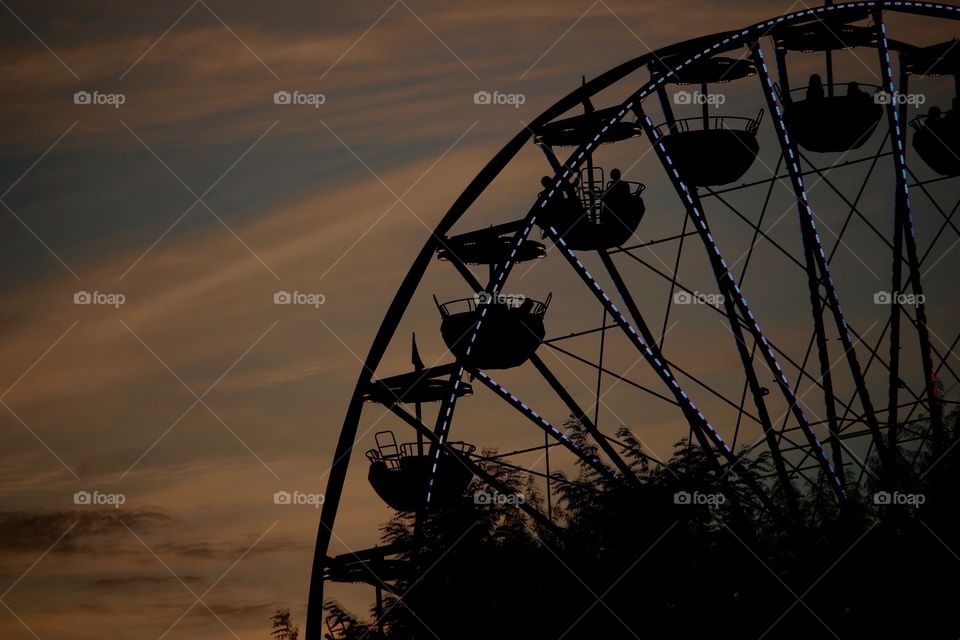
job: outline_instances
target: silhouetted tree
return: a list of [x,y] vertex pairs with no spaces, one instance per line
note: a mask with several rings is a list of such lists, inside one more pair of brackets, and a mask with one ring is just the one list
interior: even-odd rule
[[272,625],[271,636],[276,640],[299,640],[299,628],[291,623],[291,614],[289,609],[279,609],[272,615]]
[[[951,548],[960,550],[960,421],[956,412],[947,417],[943,447],[935,453],[929,441],[895,447],[896,468],[881,473],[880,453],[872,453],[862,480],[847,477],[849,504],[841,508],[823,476],[797,487],[799,522],[790,517],[785,494],[772,483],[768,486],[774,509],[764,509],[736,472],[720,474],[707,452],[681,439],[667,463],[657,461],[628,429],[620,429],[616,438],[635,477],[612,482],[582,463],[571,477],[555,474],[555,513],[564,526],[560,534],[540,526],[509,501],[475,501],[473,492],[490,490],[476,480],[462,502],[432,512],[415,533],[413,513],[397,513],[382,529],[383,542],[404,544],[412,572],[396,582],[398,594],[384,598],[384,640],[430,637],[472,639],[563,637],[567,640],[639,637],[656,640],[705,636],[811,640],[836,636],[846,639],[909,638],[944,640],[960,637],[960,624],[952,608],[960,593],[952,577],[960,563]],[[327,613],[334,624],[330,639],[374,638],[373,627],[328,602]],[[523,472],[488,461],[480,464],[512,491],[539,505],[543,498]],[[739,461],[753,476],[773,476],[770,455],[752,456],[741,450]],[[586,448],[592,446],[583,427],[574,421],[566,425],[574,440]],[[897,493],[907,501],[884,498]],[[922,423],[909,426],[922,434]]]

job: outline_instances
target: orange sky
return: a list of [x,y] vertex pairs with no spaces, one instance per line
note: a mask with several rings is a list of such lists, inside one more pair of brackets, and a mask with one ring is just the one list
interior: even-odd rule
[[[785,2],[652,2],[598,1],[266,3],[206,1],[144,4],[115,1],[57,8],[10,1],[0,11],[4,142],[0,167],[0,256],[4,269],[0,324],[0,600],[0,637],[100,639],[108,627],[135,638],[264,637],[272,609],[285,605],[302,622],[318,510],[272,503],[276,490],[323,493],[326,471],[357,371],[391,296],[429,231],[477,171],[517,130],[586,77],[670,42],[748,24],[802,5]],[[770,248],[757,251],[752,301],[795,358],[802,358],[808,335],[804,281]],[[674,360],[734,396],[740,394],[728,332],[709,312],[680,311],[668,339]],[[554,256],[535,268],[517,267],[515,287],[536,298],[555,293],[547,330],[551,336],[597,325],[601,313]],[[844,301],[858,327],[873,327],[871,296],[890,280],[880,245],[860,226],[837,255],[838,282],[857,293]],[[383,365],[385,375],[408,367],[409,332],[415,329],[427,364],[443,355],[430,293],[450,299],[467,293],[443,266],[433,266]],[[676,413],[615,384],[602,412],[607,430],[628,423],[663,457],[687,429]],[[531,147],[494,185],[459,229],[517,218],[530,204],[546,166]],[[338,524],[338,551],[372,544],[388,513],[369,488],[359,454],[350,475]],[[538,443],[542,437],[487,397],[457,408],[463,437],[503,450]],[[608,149],[609,166],[634,166],[627,177],[648,182],[648,238],[679,232],[683,214],[653,157]],[[953,231],[936,248],[944,257],[929,273],[934,328],[947,344],[956,334]],[[719,206],[711,216],[728,256],[741,256],[749,235]],[[595,373],[550,355],[545,357],[584,399]],[[878,221],[889,218],[889,168],[864,200]],[[474,91],[523,92],[521,108],[474,105]],[[273,305],[278,290],[324,294],[320,308]],[[787,191],[773,199],[784,243],[797,240]],[[945,39],[956,30],[904,20],[903,32],[929,43]],[[124,505],[99,509],[73,503],[75,491],[124,495]],[[123,294],[121,307],[75,305],[77,291]],[[761,95],[730,86],[730,108],[753,116]],[[273,104],[275,91],[324,94],[321,106]],[[77,90],[125,96],[121,107],[74,104]],[[824,224],[842,219],[847,209],[821,184]],[[685,267],[693,284],[712,292],[702,255]],[[630,347],[613,339],[610,366],[632,367]],[[360,609],[370,596],[367,590],[345,588],[337,596]],[[641,302],[659,332],[662,309],[653,293]],[[922,239],[931,237],[939,222],[917,211]],[[640,364],[630,377],[659,390],[656,378]],[[624,267],[640,287],[663,287],[656,281]],[[522,388],[526,374],[509,372],[493,376]],[[548,394],[531,382],[524,398],[546,401]],[[729,428],[730,413],[716,405],[714,420]],[[772,137],[760,160],[776,163]],[[672,248],[649,254],[672,265]],[[858,182],[840,176],[838,184],[855,193]],[[608,98],[622,98],[632,89],[623,83]],[[948,183],[935,193],[947,201],[954,192]],[[846,62],[848,74],[865,73],[856,61]],[[943,85],[929,84],[931,95],[944,99]]]

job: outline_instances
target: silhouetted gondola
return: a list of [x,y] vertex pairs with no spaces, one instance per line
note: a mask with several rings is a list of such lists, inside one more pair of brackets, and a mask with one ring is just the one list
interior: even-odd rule
[[[582,170],[576,187],[572,186],[563,193],[554,196],[536,221],[541,228],[553,227],[568,246],[576,250],[588,250],[607,249],[623,245],[632,237],[645,213],[645,206],[642,196],[645,186],[641,183],[622,180],[618,170],[611,171],[611,181],[605,185],[603,169],[599,167]],[[545,186],[551,185],[547,179]]]
[[[873,27],[851,25],[844,22],[859,17],[848,14],[841,21],[829,18],[795,26],[781,27],[773,31],[784,106],[784,119],[791,134],[800,146],[810,151],[823,153],[848,151],[860,147],[874,131],[883,114],[882,102],[876,99],[880,87],[856,82],[834,83],[832,52],[860,46],[876,47],[878,39],[876,31]],[[825,52],[826,82],[817,74],[812,74],[807,87],[790,90],[786,66],[787,51],[810,52]]]
[[[478,305],[478,296],[451,301],[442,305],[436,302],[441,314],[441,335],[446,345],[462,364],[470,368],[485,369],[502,369],[516,367],[526,362],[539,346],[545,334],[543,319],[551,299],[551,294],[544,303],[530,299],[506,298]],[[472,331],[482,314],[482,324],[477,332]],[[475,333],[472,343],[471,335]]]
[[[429,372],[416,371],[378,380],[371,383],[369,391],[363,397],[368,402],[375,402],[386,405],[399,404],[410,404],[439,402],[449,397],[451,390],[451,384],[448,379],[450,366],[432,368]],[[461,382],[457,389],[457,397],[465,397],[473,394],[472,386],[466,382]]]
[[[910,122],[914,129],[913,146],[917,153],[931,169],[944,176],[953,176],[960,175],[960,123],[955,122],[959,116],[945,117],[940,117],[939,112],[931,109],[931,113],[916,118]],[[956,112],[957,107],[948,112],[948,116]]]
[[642,128],[633,120],[625,118],[603,130],[605,124],[618,113],[619,107],[596,109],[588,97],[583,99],[584,113],[554,121],[544,125],[536,132],[535,138],[536,142],[552,146],[578,146],[594,136],[603,129],[600,143],[610,143],[624,140],[641,135]]
[[[433,462],[428,453],[421,454],[418,443],[405,443],[398,446],[392,431],[381,431],[375,435],[377,447],[367,451],[366,456],[370,462],[368,480],[377,494],[388,506],[399,511],[416,511],[422,504],[426,495],[427,483]],[[447,444],[455,453],[443,451],[440,456],[430,503],[437,505],[449,504],[463,495],[474,475],[458,456],[467,457],[475,450],[475,446],[461,442],[451,442]]]
[[[511,251],[513,235],[520,227],[520,223],[507,223],[447,238],[443,243],[443,247],[438,250],[438,259],[443,260],[450,260],[455,257],[465,264],[476,265],[497,265],[505,262]],[[525,240],[511,260],[518,262],[540,259],[546,255],[546,249],[542,243],[531,240]]]
[[[944,113],[936,106],[931,107],[927,114],[916,117],[910,122],[915,132],[913,136],[913,146],[917,153],[931,169],[944,176],[960,176],[960,100],[956,96],[951,109]],[[902,55],[906,72],[910,74],[929,76],[953,75],[955,96],[960,95],[960,51],[956,39],[927,47],[908,47],[903,50]]]
[[759,150],[756,132],[764,114],[762,109],[755,118],[720,116],[709,118],[707,122],[700,118],[690,118],[662,124],[657,129],[664,135],[663,142],[666,150],[686,183],[695,186],[713,186],[731,183],[741,178],[753,163]]
[[700,93],[677,93],[674,97],[674,104],[699,106],[701,112],[698,117],[676,119],[666,92],[662,87],[658,92],[667,121],[657,127],[668,155],[686,183],[693,186],[709,186],[726,184],[738,180],[752,165],[759,150],[756,133],[763,115],[762,109],[756,118],[710,115],[710,105],[720,103],[708,93],[708,85],[728,82],[756,75],[756,68],[751,60],[717,56],[685,64],[682,58],[665,58],[650,65],[652,75],[665,77],[668,83],[683,85],[699,85]]
[[399,579],[409,574],[409,564],[403,557],[409,550],[409,545],[396,543],[359,550],[352,550],[330,558],[326,571],[326,578],[333,581],[356,583],[364,583],[380,586],[382,581]]
[[777,27],[772,33],[775,42],[778,49],[809,53],[831,51],[859,46],[876,47],[879,39],[874,27],[854,25],[850,23],[870,17],[869,11],[865,9],[858,14],[846,12],[839,18],[823,14],[803,24]]
[[[594,111],[592,107],[583,114],[570,117],[547,124],[537,133],[536,140],[551,146],[577,146],[601,130],[605,122],[610,120],[618,111],[618,107],[606,108]],[[636,122],[625,118],[610,127],[602,136],[601,143],[610,143],[625,140],[640,135],[641,129]]]
[[[826,94],[818,76],[814,75],[810,86],[793,90],[789,96],[783,96],[786,105],[784,116],[787,126],[799,145],[808,150],[816,152],[840,152],[858,148],[871,136],[883,114],[882,103],[875,100],[875,94],[881,89],[877,85],[863,85],[853,82],[845,84],[841,92],[837,90],[840,85],[827,86]],[[863,91],[862,86],[867,86],[871,91]],[[802,99],[795,99],[799,95],[804,95]]]

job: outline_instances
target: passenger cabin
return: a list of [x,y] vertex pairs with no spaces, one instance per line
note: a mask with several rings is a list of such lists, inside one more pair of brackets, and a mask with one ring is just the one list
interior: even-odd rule
[[[418,404],[442,401],[450,396],[452,384],[448,378],[454,367],[444,366],[421,371],[415,371],[373,381],[363,397],[365,402],[374,402],[389,406],[397,404]],[[457,397],[467,397],[473,394],[472,386],[466,382],[461,382],[456,391]]]
[[[443,240],[437,256],[441,261],[460,260],[463,264],[496,266],[505,262],[510,256],[513,245],[513,234],[522,227],[522,220],[517,223],[508,223],[449,237]],[[547,254],[543,243],[525,239],[512,259],[514,263],[542,259]]]
[[[611,143],[626,140],[641,135],[642,130],[635,118],[627,114],[616,123],[607,128],[607,123],[619,113],[619,106],[596,109],[589,96],[582,97],[583,113],[553,121],[538,128],[534,133],[535,143],[549,147],[564,146],[580,146],[600,134],[599,144]],[[583,85],[587,84],[584,77]]]
[[[552,147],[559,146],[579,146],[600,133],[605,125],[619,112],[618,106],[596,110],[587,98],[584,103],[584,113],[551,122],[541,127],[536,133],[535,141]],[[626,140],[640,135],[642,130],[633,117],[628,114],[601,134],[600,143],[611,143]]]
[[955,39],[927,47],[905,47],[900,54],[907,74],[930,76],[952,75],[954,83],[954,98],[950,109],[944,111],[941,107],[931,106],[927,113],[915,117],[910,123],[914,130],[912,144],[915,151],[931,169],[943,176],[960,176],[960,52]]
[[[806,150],[819,153],[843,152],[858,148],[872,135],[883,114],[883,102],[878,97],[882,87],[857,81],[835,82],[833,68],[833,52],[861,46],[876,47],[878,40],[876,29],[870,26],[859,26],[828,19],[804,24],[779,27],[773,32],[780,84],[777,89],[784,106],[784,119],[789,132],[799,146]],[[822,52],[825,56],[825,80],[818,74],[812,74],[806,87],[790,89],[786,58],[788,51],[811,53]]]
[[[487,302],[481,302],[484,293],[473,297],[450,301],[442,305],[434,298],[441,315],[441,335],[446,345],[464,367],[475,369],[503,369],[516,367],[525,363],[540,345],[545,335],[544,317],[552,297],[548,296],[545,302],[539,302],[529,298],[502,296]],[[479,321],[479,329],[473,333]]]
[[755,118],[723,116],[717,116],[706,118],[689,118],[661,124],[657,130],[663,137],[664,148],[686,184],[698,187],[722,185],[737,182],[753,164],[759,151],[757,133],[764,111],[760,110]]
[[[416,442],[397,444],[394,434],[388,430],[375,434],[376,447],[367,451],[366,456],[370,463],[368,479],[375,492],[389,506],[398,511],[414,512],[424,505],[432,463],[428,448]],[[474,445],[458,442],[448,442],[448,446],[452,453],[442,449],[435,474],[430,504],[442,507],[451,504],[464,495],[473,477],[473,473],[465,462],[475,450]]]
[[796,89],[787,96],[782,97],[785,104],[784,118],[789,131],[799,145],[807,150],[820,153],[842,152],[858,148],[872,135],[883,114],[883,105],[875,97],[882,89],[878,86],[852,82],[845,85],[834,84],[825,87],[819,80],[819,76],[814,76],[815,80],[810,86]]
[[[575,183],[554,194],[537,219],[537,224],[544,230],[553,227],[567,246],[575,250],[589,250],[608,249],[621,246],[632,237],[645,213],[645,206],[642,196],[645,187],[642,183],[627,181],[620,178],[605,181],[603,167],[582,168]],[[544,187],[552,187],[552,183],[545,179]]]
[[[710,109],[720,105],[709,92],[709,85],[731,82],[756,75],[756,68],[751,60],[717,56],[688,63],[682,58],[669,57],[650,64],[651,76],[665,79],[666,84],[699,86],[699,92],[683,90],[676,92],[671,99],[663,85],[657,91],[667,120],[656,127],[670,161],[677,169],[683,182],[692,186],[713,186],[731,183],[741,178],[755,161],[758,152],[757,131],[763,115],[762,109],[756,117],[728,116],[711,113]],[[675,118],[674,106],[686,108],[700,106],[700,113],[697,117]]]
[[931,169],[942,176],[956,176],[960,174],[960,113],[957,113],[959,104],[942,116],[935,110],[914,118],[910,123],[914,130],[912,145],[916,152]]

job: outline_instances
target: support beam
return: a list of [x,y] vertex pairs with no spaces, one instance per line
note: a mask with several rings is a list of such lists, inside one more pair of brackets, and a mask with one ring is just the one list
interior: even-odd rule
[[[628,320],[624,317],[608,295],[567,245],[555,227],[548,225],[545,230],[562,254],[634,346],[658,375],[673,395],[707,457],[713,461],[718,450],[730,466],[774,517],[778,517],[779,513],[767,494],[743,463],[727,445],[679,384],[655,343],[648,343]],[[731,504],[736,504],[736,496],[730,493]]]
[[818,233],[799,166],[798,151],[788,131],[781,106],[773,88],[773,84],[759,42],[753,41],[750,46],[767,103],[787,166],[791,174],[791,181],[796,197],[813,313],[816,326],[817,343],[825,392],[825,399],[829,399],[828,411],[834,411],[831,426],[831,443],[839,453],[839,435],[836,418],[835,396],[827,377],[831,368],[822,319],[822,309],[820,305],[820,283],[826,291],[827,306],[832,312],[838,334],[868,422],[878,446],[882,444],[883,439],[862,371],[832,277],[823,246]]
[[[894,100],[889,100],[886,109],[892,137],[892,147],[896,178],[896,202],[902,228],[902,236],[907,252],[907,260],[913,292],[918,300],[916,308],[917,325],[926,394],[930,412],[934,456],[943,451],[944,439],[942,409],[936,385],[936,373],[933,362],[919,262],[915,231],[912,218],[906,162],[906,134],[902,116]],[[896,95],[888,40],[882,12],[878,10],[873,13],[879,38],[878,47],[884,90],[891,96]]]
[[603,463],[597,456],[589,454],[582,449],[567,436],[516,396],[494,380],[483,371],[475,370],[472,374],[498,396],[504,400],[541,429],[556,440],[584,462],[592,467],[602,476],[610,480],[615,480],[619,477],[608,468]]
[[[597,444],[625,477],[630,478],[635,477],[634,472],[599,431],[594,422],[587,415],[538,355],[533,354],[530,359],[531,363],[561,399],[575,418],[579,421]],[[598,406],[601,398],[597,395]]]
[[[810,446],[822,467],[826,477],[831,479],[831,485],[840,502],[846,502],[849,496],[810,426],[809,422],[782,369],[773,350],[755,318],[733,275],[722,256],[710,230],[696,191],[685,184],[674,162],[668,155],[661,136],[643,110],[638,107],[637,112],[640,123],[652,144],[674,187],[702,240],[721,293],[736,308],[756,342],[767,366],[773,372],[779,388],[796,419],[802,427]],[[775,457],[779,454],[776,448],[771,448],[771,455]]]

